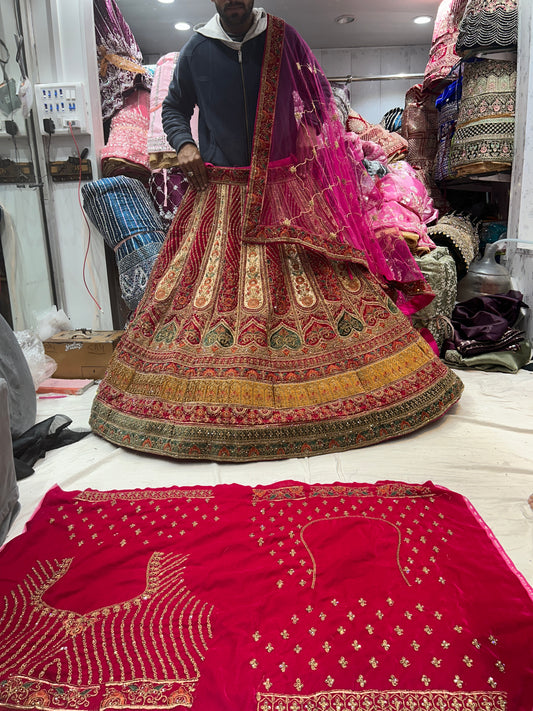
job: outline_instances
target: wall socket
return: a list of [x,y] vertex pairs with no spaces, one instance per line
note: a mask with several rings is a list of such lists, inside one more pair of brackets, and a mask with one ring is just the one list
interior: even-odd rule
[[53,122],[53,134],[69,134],[71,128],[78,133],[84,133],[87,128],[87,108],[85,100],[83,83],[71,83],[37,84],[35,88],[35,99],[39,122],[40,130],[43,135],[51,132],[44,127],[50,127],[49,121]]

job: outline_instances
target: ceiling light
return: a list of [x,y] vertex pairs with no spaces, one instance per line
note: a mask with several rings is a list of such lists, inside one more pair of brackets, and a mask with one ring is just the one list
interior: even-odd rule
[[415,18],[414,18],[413,22],[416,24],[427,24],[431,22],[432,22],[433,18],[429,16],[419,16]]
[[339,24],[348,24],[355,21],[355,17],[351,15],[342,15],[336,18],[335,17],[335,22]]
[[166,4],[170,4],[174,2],[174,0],[159,0],[160,3]]
[[181,31],[186,31],[190,29],[191,27],[190,23],[184,22],[179,22],[175,24],[175,29]]

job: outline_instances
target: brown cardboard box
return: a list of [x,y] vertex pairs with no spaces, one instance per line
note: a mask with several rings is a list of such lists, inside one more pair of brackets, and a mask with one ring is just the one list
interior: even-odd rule
[[46,354],[55,360],[58,365],[57,370],[52,374],[56,378],[85,378],[102,379],[114,349],[124,332],[123,330],[110,331],[70,330],[61,332],[44,341],[44,349]]

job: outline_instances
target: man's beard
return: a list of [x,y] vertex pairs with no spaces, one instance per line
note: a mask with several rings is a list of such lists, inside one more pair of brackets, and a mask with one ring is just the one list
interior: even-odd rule
[[246,23],[249,19],[253,11],[253,7],[251,8],[243,14],[233,14],[235,9],[245,8],[245,5],[240,3],[236,3],[231,7],[225,7],[222,12],[218,11],[222,19],[226,25],[231,26],[240,26]]

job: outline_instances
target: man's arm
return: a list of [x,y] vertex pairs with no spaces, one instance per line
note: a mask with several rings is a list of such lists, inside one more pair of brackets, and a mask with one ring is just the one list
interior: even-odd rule
[[190,55],[182,54],[179,58],[169,88],[167,96],[163,102],[162,111],[162,124],[168,141],[177,153],[178,165],[191,185],[199,190],[206,189],[208,182],[207,169],[192,135],[190,123],[197,101],[190,69]]

